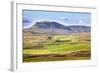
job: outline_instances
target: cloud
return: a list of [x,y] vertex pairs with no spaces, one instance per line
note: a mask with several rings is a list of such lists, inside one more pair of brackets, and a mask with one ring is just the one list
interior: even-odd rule
[[64,20],[68,20],[68,18],[66,17],[60,17],[60,19]]
[[27,19],[23,19],[23,23],[30,23],[32,22]]
[[79,24],[83,24],[85,22],[83,20],[79,20],[78,23]]

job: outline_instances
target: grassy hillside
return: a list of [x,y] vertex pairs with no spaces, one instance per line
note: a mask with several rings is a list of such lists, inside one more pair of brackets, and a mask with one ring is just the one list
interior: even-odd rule
[[91,53],[91,46],[90,43],[91,45],[90,41],[91,41],[90,33],[74,33],[62,35],[52,35],[42,34],[38,34],[24,33],[23,40],[23,62],[34,62],[47,61],[51,61],[66,60],[81,60],[90,59]]

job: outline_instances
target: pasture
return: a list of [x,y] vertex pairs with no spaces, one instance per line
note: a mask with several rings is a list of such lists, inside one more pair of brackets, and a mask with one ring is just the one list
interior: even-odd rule
[[42,34],[38,34],[24,33],[23,36],[24,34],[23,39],[23,62],[34,62],[49,61],[54,61],[69,60],[87,60],[91,58],[91,37],[89,32],[85,32],[81,33],[70,33],[62,35]]

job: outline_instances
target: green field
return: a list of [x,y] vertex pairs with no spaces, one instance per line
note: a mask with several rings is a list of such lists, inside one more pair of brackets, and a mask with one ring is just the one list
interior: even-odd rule
[[24,33],[23,40],[23,62],[33,62],[48,61],[53,61],[68,60],[86,60],[91,58],[91,38],[90,33],[72,33],[61,35],[54,35],[42,34],[38,34]]

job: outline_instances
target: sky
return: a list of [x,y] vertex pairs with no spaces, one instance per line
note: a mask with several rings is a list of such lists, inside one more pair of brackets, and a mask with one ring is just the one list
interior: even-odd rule
[[74,25],[78,25],[91,26],[91,14],[89,13],[84,13],[80,12],[82,13],[76,12],[65,12],[57,11],[59,12],[51,11],[43,11],[29,10],[23,10],[22,14],[22,18],[23,26],[24,28],[28,28],[35,24],[36,22],[43,21],[54,21],[62,24],[68,26]]

